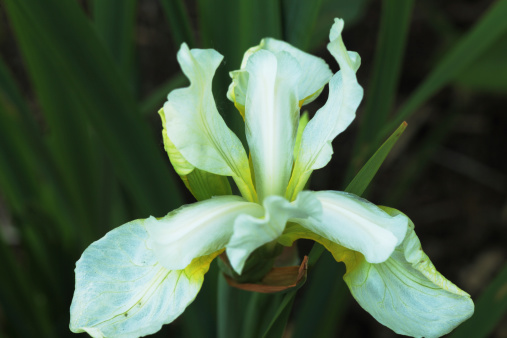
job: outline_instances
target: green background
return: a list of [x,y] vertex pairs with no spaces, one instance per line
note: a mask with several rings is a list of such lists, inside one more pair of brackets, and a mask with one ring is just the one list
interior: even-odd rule
[[[334,160],[312,178],[311,189],[343,190],[375,151],[404,120],[409,125],[364,194],[375,203],[398,208],[413,219],[424,249],[442,273],[470,294],[476,302],[476,315],[453,333],[453,337],[507,337],[505,314],[507,307],[507,19],[507,1],[317,0],[203,0],[193,1],[171,0],[0,0],[0,337],[73,337],[68,329],[69,309],[74,287],[74,265],[84,249],[111,229],[133,219],[160,216],[192,199],[171,167],[162,145],[161,126],[157,113],[169,91],[187,84],[176,63],[176,52],[182,42],[198,48],[214,48],[226,57],[213,82],[217,106],[231,128],[244,140],[243,120],[225,97],[230,71],[238,68],[244,51],[270,35],[324,58],[335,72],[338,67],[324,48],[333,17],[345,18],[344,42],[349,50],[357,51],[363,59],[358,78],[366,96],[351,127],[334,141]],[[197,300],[176,323],[164,327],[158,336],[229,337],[262,335],[269,323],[268,336],[307,337],[390,337],[396,335],[380,325],[353,301],[342,281],[343,267],[325,254],[309,272],[308,281],[293,298],[280,295],[274,301],[223,287],[215,265],[206,277],[205,285]],[[217,296],[236,299],[239,310],[229,312],[230,317],[217,319],[217,315],[231,310],[217,305]],[[252,318],[247,304],[276,304],[265,312],[268,318]],[[311,115],[325,102],[326,92],[308,108]],[[311,243],[301,242],[301,254],[309,253]]]

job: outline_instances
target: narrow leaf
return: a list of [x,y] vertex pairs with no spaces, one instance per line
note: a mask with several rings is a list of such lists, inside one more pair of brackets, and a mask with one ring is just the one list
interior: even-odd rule
[[396,125],[407,119],[410,115],[437,92],[452,81],[464,70],[469,67],[494,43],[507,31],[507,20],[505,20],[505,13],[507,13],[507,0],[500,0],[493,3],[489,9],[474,26],[471,30],[462,37],[433,69],[432,71],[403,105],[396,114],[396,118],[390,123],[386,125],[379,137],[384,135]]
[[276,313],[262,337],[265,338],[278,337],[282,337],[285,330],[285,327],[290,315],[293,303],[294,303],[295,297],[297,291],[291,291],[285,295]]
[[[368,89],[364,110],[361,117],[361,124],[355,146],[355,159],[359,160],[350,163],[360,163],[370,153],[357,153],[362,149],[375,149],[379,144],[370,144],[375,141],[380,128],[386,123],[395,100],[404,53],[413,5],[413,1],[401,0],[383,0],[381,22],[373,68],[373,72]],[[349,167],[349,174],[356,168]]]
[[[64,2],[53,0],[42,2],[34,0],[20,2],[9,0],[4,3],[15,32],[19,37],[25,59],[49,49],[52,53],[53,62],[59,66],[59,71],[66,74],[66,85],[62,92],[71,91],[87,115],[85,117],[92,124],[104,145],[118,175],[144,213],[162,214],[176,205],[180,204],[180,196],[163,158],[159,146],[155,143],[146,123],[140,120],[137,110],[138,105],[130,93],[110,55],[104,48],[76,2]],[[66,13],[55,17],[54,13]]]
[[135,19],[137,0],[111,0],[107,1],[99,0],[94,0],[92,4],[94,24],[106,47],[110,51],[114,61],[118,64],[126,80],[133,86],[134,84],[134,72],[135,68],[134,57],[134,35]]
[[[291,44],[303,50],[307,50],[310,44],[310,40],[313,36],[312,32],[317,21],[323,1],[323,0],[310,1],[300,0],[284,0],[282,1],[284,12],[283,10],[284,20],[284,39]],[[332,21],[330,20],[327,26],[329,26]]]
[[178,46],[185,42],[192,48],[196,46],[195,39],[192,30],[188,13],[182,0],[160,0],[165,15],[169,23],[170,27],[171,34],[173,38],[174,45]]
[[403,122],[375,153],[356,175],[346,188],[345,191],[361,196],[364,192],[394,145],[407,127],[407,123]]

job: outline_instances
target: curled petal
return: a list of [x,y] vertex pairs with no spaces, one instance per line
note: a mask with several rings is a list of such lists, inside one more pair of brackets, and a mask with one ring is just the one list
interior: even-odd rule
[[235,221],[234,228],[234,233],[230,241],[227,245],[226,252],[232,268],[240,275],[246,262],[251,253],[261,246],[274,241],[283,233],[287,220],[293,218],[304,219],[320,208],[320,203],[310,194],[304,192],[299,195],[297,200],[291,203],[279,196],[270,196],[265,199],[263,204],[265,211],[264,217],[256,217],[244,214],[239,216]]
[[309,122],[303,133],[299,153],[296,159],[293,172],[287,192],[286,197],[292,200],[304,187],[313,170],[324,167],[329,161],[333,152],[331,143],[337,135],[344,131],[355,118],[355,113],[363,96],[363,88],[357,83],[356,72],[360,64],[360,59],[357,53],[347,51],[340,36],[343,28],[343,20],[336,19],[331,29],[328,49],[338,62],[341,70],[333,76],[329,84],[329,96],[326,103]]
[[350,250],[360,252],[368,262],[375,263],[382,262],[389,258],[395,248],[405,237],[408,219],[403,215],[391,216],[375,205],[355,195],[343,192],[333,191],[322,191],[312,193],[322,205],[322,213],[319,220],[314,217],[304,220],[295,220],[308,230],[340,246]]
[[75,333],[86,332],[93,337],[136,337],[148,335],[157,332],[163,324],[169,323],[176,319],[195,298],[201,287],[204,275],[208,270],[211,261],[219,252],[194,260],[182,270],[169,270],[161,265],[147,244],[148,234],[145,229],[143,220],[137,220],[126,224],[111,231],[103,238],[91,244],[85,251],[76,265],[76,287],[70,310],[70,329]]
[[197,257],[205,256],[223,249],[231,238],[236,218],[245,214],[257,217],[263,215],[263,208],[256,203],[246,202],[243,198],[236,196],[218,196],[213,198],[187,205],[173,211],[161,219],[150,217],[144,222],[150,237],[150,244],[160,264],[168,269],[175,270],[183,269]]
[[[294,47],[286,42],[271,38],[266,38],[261,41],[259,45],[251,48],[245,53],[242,63],[241,69],[245,68],[250,57],[259,50],[266,50],[276,54],[280,52],[286,52],[296,59],[301,67],[302,71],[300,79],[296,84],[297,85],[298,101],[300,106],[312,102],[321,92],[332,76],[332,73],[325,61],[320,58],[304,52]],[[231,76],[233,80],[228,92],[229,99],[234,102],[239,109],[245,105],[245,97],[248,84],[241,75],[236,72],[232,72]]]
[[[448,333],[472,315],[474,311],[474,305],[470,296],[440,274],[427,256],[422,250],[420,242],[414,231],[414,223],[410,222],[409,229],[403,243],[399,245],[389,259],[379,264],[373,264],[363,261],[350,270],[347,266],[347,272],[344,278],[350,289],[352,294],[359,304],[381,323],[399,334],[417,337],[439,337]],[[383,208],[394,216],[402,213],[393,209]]]
[[244,197],[251,201],[256,201],[256,196],[251,177],[250,170],[246,153],[239,139],[227,126],[217,110],[212,93],[212,79],[223,57],[217,52],[213,50],[189,49],[186,44],[182,44],[177,56],[182,69],[190,81],[190,86],[172,91],[168,96],[168,100],[164,105],[163,112],[165,116],[165,128],[168,137],[185,160],[195,167],[214,174],[225,176],[232,176]]

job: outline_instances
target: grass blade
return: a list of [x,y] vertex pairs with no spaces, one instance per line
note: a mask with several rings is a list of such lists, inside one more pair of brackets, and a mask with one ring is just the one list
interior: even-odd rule
[[336,331],[339,329],[340,319],[346,308],[351,297],[343,278],[345,272],[345,268],[344,264],[337,264],[332,255],[326,252],[320,260],[320,262],[309,275],[303,296],[297,308],[294,320],[294,338],[315,337],[336,337]]
[[378,136],[381,138],[387,132],[407,118],[418,108],[438,91],[453,80],[464,70],[474,62],[507,31],[507,20],[504,19],[507,12],[507,0],[500,0],[493,3],[489,9],[467,34],[464,35],[432,70],[428,76],[403,105],[398,111],[394,120],[387,125]]
[[406,128],[407,124],[403,122],[375,153],[356,175],[346,188],[345,191],[361,196],[364,192],[377,172],[383,162]]
[[[59,71],[66,74],[67,82],[61,92],[72,92],[86,114],[85,118],[90,121],[105,147],[117,174],[143,213],[161,215],[182,202],[172,176],[168,171],[167,161],[163,159],[162,154],[147,126],[140,118],[137,109],[138,105],[123,82],[118,69],[102,46],[82,11],[75,2],[47,1],[43,4],[36,0],[20,1],[7,0],[5,4],[15,32],[18,36],[25,57],[30,62],[30,55],[36,55],[45,51],[51,51],[52,61],[59,66]],[[57,17],[53,13],[67,13]]]
[[[310,40],[313,36],[312,33],[316,24],[323,0],[310,1],[300,0],[283,0],[284,27],[284,40],[297,47],[303,50],[307,50],[310,44]],[[329,25],[332,24],[330,20]]]
[[178,46],[185,42],[192,48],[196,47],[195,39],[192,30],[189,16],[184,4],[181,0],[160,0],[165,15],[169,23],[174,44]]
[[262,337],[267,338],[282,337],[293,305],[297,291],[290,291],[284,296],[278,309],[267,328]]
[[133,89],[135,82],[135,68],[134,47],[135,31],[134,31],[136,15],[137,0],[110,0],[106,1],[100,0],[93,0],[92,5],[94,24],[106,47],[111,53],[113,59],[118,65],[121,71]]
[[[376,136],[387,121],[395,100],[404,53],[413,5],[413,0],[383,0],[382,11],[379,35],[377,41],[377,46],[373,68],[373,73],[368,88],[368,96],[365,103],[365,108],[361,117],[361,127],[358,134],[355,147],[354,163],[360,163],[371,154],[357,152],[362,149],[376,149],[379,145],[370,143],[377,141]],[[351,166],[350,171],[354,170]]]

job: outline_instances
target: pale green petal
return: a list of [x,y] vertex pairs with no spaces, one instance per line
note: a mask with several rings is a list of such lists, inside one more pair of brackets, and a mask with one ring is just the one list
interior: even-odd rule
[[250,57],[246,66],[246,70],[249,75],[245,111],[246,133],[252,159],[259,202],[266,196],[275,195],[284,195],[289,180],[293,162],[293,153],[299,116],[299,109],[295,84],[300,80],[301,69],[297,61],[288,52],[282,52],[275,54],[265,50],[260,50]]
[[175,270],[183,269],[195,258],[208,255],[224,248],[232,236],[235,219],[244,214],[258,217],[263,215],[263,209],[259,204],[248,202],[238,196],[219,196],[206,200],[187,205],[173,211],[163,218],[157,219],[153,217],[148,218],[145,222],[146,229],[150,235],[150,244],[160,264],[168,269]]
[[249,73],[243,69],[241,70],[233,71],[229,73],[232,80],[231,84],[229,86],[227,94],[228,99],[233,102],[235,106],[245,120],[245,105],[248,85]]
[[326,62],[322,59],[313,55],[304,52],[294,47],[286,42],[270,38],[266,38],[261,41],[261,47],[272,52],[277,53],[282,51],[287,52],[298,61],[303,71],[298,84],[298,99],[301,105],[309,103],[316,99],[332,76],[332,72]]
[[335,191],[320,191],[312,193],[322,205],[322,214],[304,221],[297,220],[302,226],[334,243],[354,251],[360,252],[368,262],[379,263],[388,259],[396,247],[403,239],[407,230],[408,219],[403,215],[391,216],[375,205],[353,194]]
[[181,177],[187,187],[197,201],[207,200],[215,196],[232,195],[232,190],[227,177],[213,174],[196,168],[188,175]]
[[163,324],[169,323],[176,319],[194,299],[201,288],[204,274],[208,271],[210,262],[219,252],[196,260],[184,269],[176,271],[168,270],[159,264],[152,251],[147,245],[148,235],[144,227],[144,220],[138,220],[126,224],[111,231],[104,237],[90,245],[76,264],[76,287],[70,310],[70,328],[74,333],[86,332],[93,337],[139,337],[157,332]]
[[231,195],[232,193],[227,177],[210,173],[196,168],[185,159],[169,138],[165,128],[166,124],[164,111],[161,108],[158,112],[161,118],[163,127],[163,131],[162,131],[164,147],[167,153],[171,163],[176,172],[181,178],[187,188],[198,201],[208,199],[213,196],[226,195]]
[[357,53],[347,51],[340,36],[343,28],[343,20],[336,20],[331,29],[328,49],[338,62],[341,70],[333,76],[329,84],[329,96],[326,103],[309,122],[304,131],[299,154],[296,160],[290,183],[285,196],[292,200],[304,187],[313,170],[324,167],[329,161],[333,152],[331,143],[337,135],[344,131],[355,118],[355,113],[363,97],[363,88],[357,83],[356,72],[360,64],[360,59]]
[[244,197],[251,201],[256,201],[255,191],[251,178],[247,155],[239,139],[227,126],[217,110],[212,93],[212,82],[215,72],[223,58],[219,53],[211,49],[206,50],[194,49],[190,50],[186,44],[182,45],[177,55],[181,68],[190,81],[190,87],[174,90],[168,96],[168,101],[164,104],[165,122],[165,127],[168,137],[187,162],[200,169],[217,175],[232,176]]
[[296,141],[293,154],[294,158],[296,158],[299,152],[300,147],[302,138],[302,135],[305,128],[309,121],[309,115],[307,111],[306,111],[302,114],[301,114],[298,126],[297,132]]
[[[325,61],[320,58],[304,52],[294,47],[286,42],[270,38],[261,39],[260,45],[250,48],[245,54],[242,62],[241,69],[245,68],[249,59],[253,54],[262,49],[267,50],[276,54],[280,52],[286,52],[296,59],[301,67],[302,73],[299,81],[297,85],[298,100],[301,106],[311,102],[320,94],[326,83],[328,83],[332,75],[332,73]],[[246,93],[247,82],[243,81],[235,71],[230,74],[234,80],[229,89],[228,96],[231,101],[235,102],[238,108],[245,105],[245,96],[240,93]]]
[[163,128],[162,132],[164,148],[167,154],[174,169],[178,175],[183,176],[187,175],[193,171],[196,168],[186,160],[178,150],[169,138],[167,134],[166,126],[165,115],[163,108],[158,111],[158,113],[161,119]]
[[[366,310],[381,323],[399,334],[417,337],[439,337],[448,333],[472,315],[474,311],[474,305],[469,295],[450,282],[438,272],[426,254],[422,251],[420,242],[414,231],[413,223],[411,222],[405,239],[388,260],[380,264],[371,264],[365,261],[353,268],[348,270],[344,278],[356,300]],[[397,210],[384,208],[393,215],[401,214]]]
[[234,270],[239,274],[242,272],[244,265],[250,254],[260,247],[277,239],[284,231],[287,221],[292,218],[304,219],[312,213],[318,213],[321,208],[320,204],[311,193],[302,192],[295,201],[291,203],[282,197],[276,196],[270,196],[264,199],[265,216],[261,217],[254,217],[246,214],[238,216],[234,225],[234,232],[229,243],[227,245],[226,252],[230,263]]

